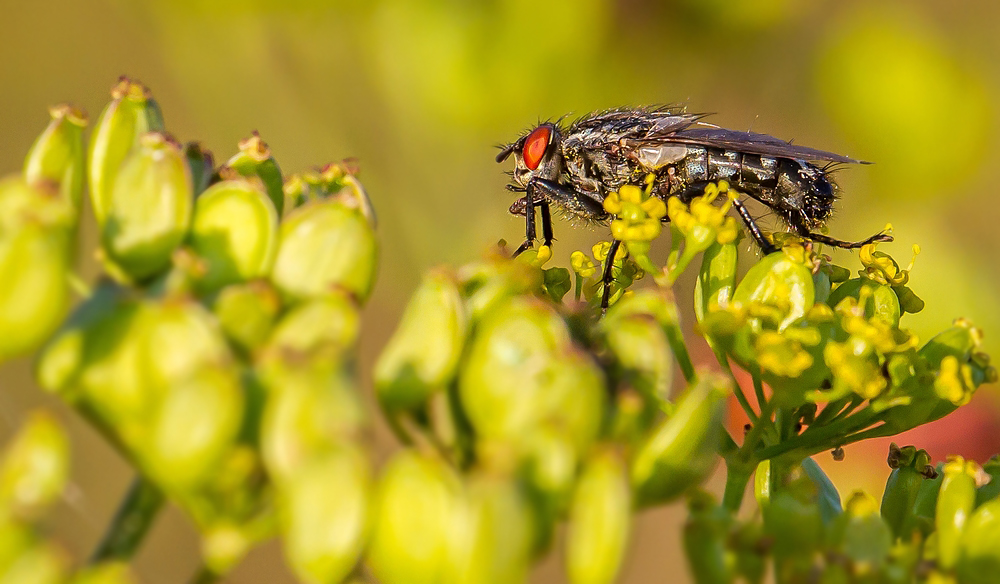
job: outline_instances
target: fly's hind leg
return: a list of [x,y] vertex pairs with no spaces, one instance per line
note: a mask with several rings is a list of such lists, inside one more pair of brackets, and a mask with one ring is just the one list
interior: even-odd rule
[[619,248],[622,242],[617,239],[613,239],[607,254],[602,275],[602,299],[601,304],[602,314],[605,313],[609,305],[611,285],[614,281],[613,270],[614,262]]
[[875,234],[861,241],[850,242],[834,238],[821,234],[811,232],[801,221],[790,222],[798,236],[816,242],[844,249],[855,249],[876,242],[889,242],[893,241],[893,237],[888,233],[884,231]]

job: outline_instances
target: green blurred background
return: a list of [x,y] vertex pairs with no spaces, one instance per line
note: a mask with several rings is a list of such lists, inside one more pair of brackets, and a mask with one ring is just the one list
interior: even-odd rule
[[[421,272],[435,264],[469,262],[502,237],[517,243],[524,223],[506,213],[512,200],[493,148],[543,119],[619,105],[676,103],[695,111],[719,112],[709,121],[723,126],[757,131],[876,162],[837,174],[844,195],[830,229],[839,238],[860,239],[892,222],[897,242],[881,246],[906,264],[913,242],[921,245],[911,285],[931,309],[903,321],[924,337],[962,315],[986,330],[986,350],[1000,356],[1000,198],[997,193],[1000,56],[1000,3],[969,0],[958,6],[927,0],[909,2],[753,0],[468,0],[128,2],[121,0],[14,2],[0,3],[0,171],[19,171],[26,150],[48,121],[46,106],[69,100],[97,117],[117,76],[126,73],[150,85],[164,111],[168,129],[182,140],[199,139],[223,161],[252,130],[259,130],[287,174],[351,156],[359,158],[362,178],[378,211],[383,252],[379,282],[365,315],[362,366],[368,368],[393,327]],[[87,555],[129,481],[128,469],[96,435],[63,410],[75,441],[75,484],[55,531],[73,555]],[[973,406],[896,441],[927,447],[936,457],[955,452],[983,460],[1000,449],[1000,404],[994,387],[981,390]],[[642,515],[623,582],[661,581],[679,568],[679,508]],[[197,543],[178,512],[164,516],[137,562],[143,582],[168,583],[185,579],[197,565]],[[842,464],[819,457],[844,495],[859,487],[880,494],[886,475],[884,441],[853,446]],[[29,408],[56,404],[32,387],[29,361],[0,367],[0,432],[6,437]],[[291,582],[273,545],[253,554],[230,580],[234,582]],[[606,233],[557,222],[556,264],[567,265],[570,251],[589,246]],[[94,277],[93,233],[84,231],[82,273]],[[550,561],[536,574],[535,582],[559,582],[557,562]],[[839,263],[857,268],[857,260],[838,250]],[[679,283],[682,299],[692,283]]]

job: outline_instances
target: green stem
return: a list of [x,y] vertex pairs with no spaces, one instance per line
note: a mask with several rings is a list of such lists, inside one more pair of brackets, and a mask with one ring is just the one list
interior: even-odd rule
[[768,401],[764,393],[762,380],[761,379],[759,373],[751,372],[755,393],[758,403],[758,407],[762,409],[764,408],[764,404]]
[[759,418],[744,438],[743,445],[741,449],[741,457],[744,459],[750,459],[751,455],[754,451],[758,442],[769,427],[773,427],[771,416],[774,406],[772,402],[763,402]]
[[90,559],[93,564],[111,560],[127,561],[134,555],[163,505],[165,498],[158,488],[142,476],[137,476],[133,481],[125,498],[117,511],[97,548]]
[[576,302],[580,302],[582,295],[582,290],[584,282],[584,278],[577,272],[575,279],[575,292],[574,294]]
[[695,369],[685,344],[682,332],[678,323],[674,322],[667,326],[665,331],[669,343],[686,381],[689,384],[694,383],[696,379]]
[[742,388],[738,382],[725,354],[717,350],[713,350],[719,363],[727,373],[733,383],[734,389],[734,393],[740,405],[750,420],[752,425],[756,425],[758,417],[748,400]]
[[[843,439],[833,440],[838,437],[845,437],[866,429],[878,421],[879,413],[868,410],[847,417],[822,427],[811,427],[801,434],[792,437],[777,444],[762,449],[755,454],[758,460],[772,459],[788,452],[799,449],[820,451],[840,445],[845,443]],[[783,413],[779,409],[779,414]]]
[[845,406],[847,405],[849,398],[844,397],[828,403],[817,416],[811,425],[812,426],[821,426],[831,422],[842,414]]
[[723,497],[723,506],[733,514],[735,515],[739,510],[743,500],[747,486],[756,466],[755,464],[749,464],[744,461],[737,460],[738,457],[731,457],[726,460],[727,468],[727,475],[725,489]]

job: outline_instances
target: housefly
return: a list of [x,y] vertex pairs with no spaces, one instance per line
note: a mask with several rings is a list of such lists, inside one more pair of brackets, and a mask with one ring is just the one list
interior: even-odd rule
[[[526,239],[515,252],[516,256],[533,245],[536,238],[535,209],[540,211],[543,244],[552,245],[551,206],[569,215],[601,223],[610,219],[602,204],[606,196],[627,184],[639,184],[647,175],[653,174],[652,192],[663,200],[675,195],[686,203],[704,192],[705,185],[724,179],[740,191],[771,209],[800,237],[840,248],[857,248],[875,241],[892,241],[888,233],[878,233],[862,241],[848,242],[814,232],[830,218],[838,189],[830,174],[833,165],[865,162],[837,154],[793,144],[765,134],[724,129],[700,121],[706,116],[665,107],[615,109],[585,116],[568,125],[544,122],[501,148],[497,163],[514,156],[515,164],[508,190],[525,194],[511,205],[509,212],[526,217]],[[732,203],[753,238],[766,254],[776,250],[741,200]],[[603,307],[607,306],[611,261],[605,267]],[[612,258],[621,242],[615,240],[609,253]]]

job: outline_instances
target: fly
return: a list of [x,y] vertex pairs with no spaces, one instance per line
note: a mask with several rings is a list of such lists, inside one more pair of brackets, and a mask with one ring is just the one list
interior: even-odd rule
[[[648,175],[653,174],[652,193],[664,200],[675,195],[686,203],[702,193],[706,185],[723,179],[772,210],[801,238],[841,248],[857,248],[872,242],[893,240],[883,231],[862,241],[848,242],[814,232],[830,219],[838,189],[831,176],[831,165],[868,163],[829,152],[792,144],[765,134],[724,129],[700,122],[706,116],[663,107],[612,110],[588,115],[567,126],[544,122],[503,148],[496,158],[499,163],[514,155],[515,164],[508,190],[525,194],[510,206],[510,213],[526,217],[526,239],[515,251],[515,256],[532,247],[536,238],[535,209],[540,211],[543,244],[552,244],[551,205],[572,216],[602,223],[610,219],[602,204],[606,196],[627,184],[638,184]],[[770,253],[777,249],[756,223],[741,199],[732,204],[763,252]],[[611,262],[605,268],[602,307],[607,308]],[[620,242],[614,239],[609,257],[614,257]]]

